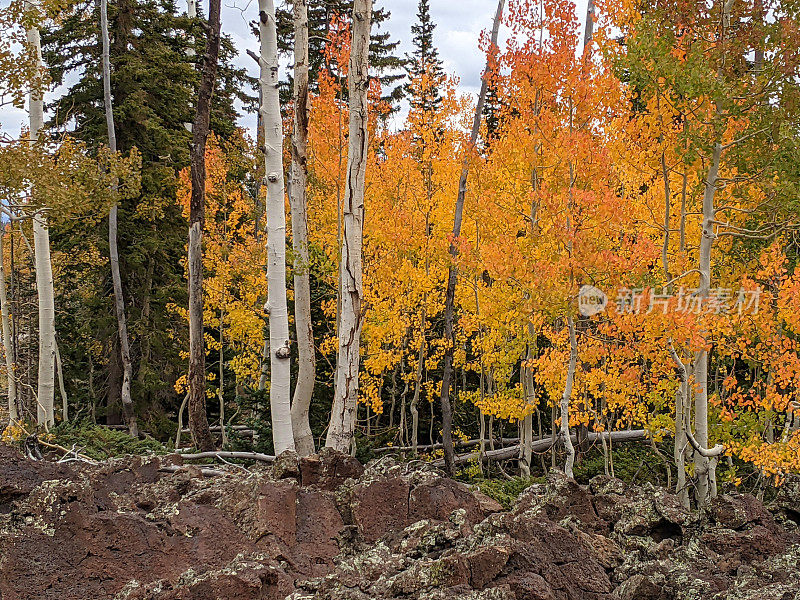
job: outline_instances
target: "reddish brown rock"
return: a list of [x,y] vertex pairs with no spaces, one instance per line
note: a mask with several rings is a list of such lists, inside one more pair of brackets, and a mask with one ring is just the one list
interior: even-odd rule
[[473,588],[478,589],[482,589],[498,577],[509,560],[511,553],[510,549],[502,546],[489,546],[491,547],[482,548],[470,554],[465,557],[469,565],[470,573],[470,582]]
[[418,486],[411,490],[408,500],[408,523],[425,519],[448,520],[454,511],[462,508],[465,512],[466,524],[470,526],[482,521],[486,515],[482,509],[478,500],[464,485],[449,479],[437,479]]
[[304,487],[315,486],[327,490],[334,490],[348,479],[357,479],[363,474],[364,468],[358,460],[346,454],[327,448],[321,448],[319,454],[300,458],[299,466],[301,483]]
[[364,483],[360,483],[355,486],[352,493],[351,505],[353,521],[364,541],[368,543],[376,541],[388,532],[403,529],[409,522],[409,495],[412,489],[408,482],[399,477],[395,477]]

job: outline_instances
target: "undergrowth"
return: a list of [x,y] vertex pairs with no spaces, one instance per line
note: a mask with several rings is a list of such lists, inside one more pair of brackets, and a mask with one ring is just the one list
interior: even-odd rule
[[97,460],[104,460],[116,456],[129,455],[166,454],[168,450],[165,446],[153,439],[134,439],[125,431],[113,429],[100,425],[96,425],[88,421],[60,423],[50,430],[51,437],[46,438],[52,443],[58,444],[68,449],[72,449],[73,445],[79,452]]

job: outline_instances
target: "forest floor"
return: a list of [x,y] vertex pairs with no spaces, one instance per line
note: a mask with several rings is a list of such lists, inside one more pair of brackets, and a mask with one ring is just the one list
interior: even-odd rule
[[652,484],[632,485],[600,475],[584,486],[555,473],[524,490],[508,511],[491,498],[420,463],[398,463],[388,456],[364,466],[354,459],[334,452],[302,459],[282,456],[274,466],[214,466],[212,472],[184,465],[177,455],[117,457],[97,464],[26,459],[16,447],[0,444],[0,597],[4,600],[208,600],[305,599],[354,600],[381,599],[608,600],[800,600],[800,481],[788,481],[767,506],[747,494],[723,494],[703,513],[685,511],[675,496]]

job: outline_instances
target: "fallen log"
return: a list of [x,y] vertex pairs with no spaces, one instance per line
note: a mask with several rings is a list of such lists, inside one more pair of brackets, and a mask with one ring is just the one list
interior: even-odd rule
[[[373,449],[374,453],[391,452],[409,452],[413,451],[413,446],[386,446]],[[418,452],[424,452],[443,448],[443,443],[435,443],[437,444],[419,445],[417,447]],[[472,439],[466,441],[454,443],[455,447],[460,448],[472,447],[480,444],[480,439]],[[519,438],[501,438],[493,440],[495,444],[515,444],[519,442]],[[490,445],[490,440],[483,440],[487,447]]]
[[[226,426],[226,430],[230,430],[235,432],[241,435],[248,435],[252,436],[255,432],[250,426],[244,425],[234,425],[232,426]],[[218,425],[209,427],[211,433],[221,433],[222,428]],[[184,428],[181,430],[181,434],[189,434],[190,430],[188,428]]]
[[275,456],[254,452],[226,451],[207,451],[209,452],[189,453],[184,453],[178,454],[182,459],[189,460],[194,460],[207,458],[230,459],[239,459],[252,460],[271,463],[275,461]]
[[[608,440],[610,436],[611,442],[626,442],[646,439],[647,435],[645,430],[629,430],[609,432],[594,432],[588,434],[587,439],[591,442],[603,438]],[[486,451],[483,456],[483,461],[498,460],[506,460],[518,457],[519,453],[519,444],[499,449]],[[550,449],[553,445],[552,437],[532,440],[531,447],[532,452],[543,452]],[[464,464],[472,460],[477,460],[480,454],[478,451],[470,454],[456,455],[454,464]],[[445,462],[442,458],[431,463],[435,466],[443,467]],[[577,444],[577,435],[570,435],[572,442]],[[557,445],[560,438],[556,438]]]
[[[159,472],[175,473],[183,470],[187,470],[187,467],[183,466],[170,465],[159,468]],[[207,468],[201,468],[200,473],[204,476],[221,476],[225,474],[225,472],[220,470]]]

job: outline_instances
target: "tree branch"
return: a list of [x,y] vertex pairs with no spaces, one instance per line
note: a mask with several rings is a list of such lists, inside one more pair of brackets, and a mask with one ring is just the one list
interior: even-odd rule
[[714,448],[708,449],[701,447],[687,427],[685,433],[690,443],[697,452],[702,456],[708,458],[717,457],[724,453],[725,449],[723,445],[718,444],[713,447]]

